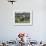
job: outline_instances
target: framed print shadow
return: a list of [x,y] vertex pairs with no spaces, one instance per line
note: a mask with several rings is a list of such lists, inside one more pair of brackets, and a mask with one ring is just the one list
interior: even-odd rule
[[14,14],[14,24],[17,25],[32,25],[33,19],[32,11],[15,11]]

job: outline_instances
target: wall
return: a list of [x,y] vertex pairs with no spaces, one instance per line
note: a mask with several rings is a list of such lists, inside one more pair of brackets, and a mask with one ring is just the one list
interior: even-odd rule
[[[43,41],[46,40],[46,35],[45,37],[46,33],[46,1],[44,0],[17,0],[16,3],[15,2],[13,6],[10,2],[9,2],[6,0],[0,0],[0,40],[9,40],[13,39],[14,40],[17,36],[18,32],[25,32],[29,34],[31,34],[31,38],[38,41],[43,40]],[[32,8],[33,12],[33,25],[31,26],[15,26],[13,23],[13,12],[17,10],[31,10]]]

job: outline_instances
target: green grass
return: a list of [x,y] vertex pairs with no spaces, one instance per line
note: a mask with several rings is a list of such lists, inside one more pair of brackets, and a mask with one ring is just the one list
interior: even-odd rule
[[26,17],[28,18],[18,17],[16,15],[15,19],[15,23],[30,23],[30,18]]

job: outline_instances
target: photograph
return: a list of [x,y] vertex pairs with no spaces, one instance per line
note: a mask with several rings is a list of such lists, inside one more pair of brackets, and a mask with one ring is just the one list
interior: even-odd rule
[[30,23],[30,13],[24,13],[26,12],[22,13],[15,13],[15,23]]
[[32,25],[32,12],[28,12],[24,11],[26,12],[15,12],[15,24],[18,25]]

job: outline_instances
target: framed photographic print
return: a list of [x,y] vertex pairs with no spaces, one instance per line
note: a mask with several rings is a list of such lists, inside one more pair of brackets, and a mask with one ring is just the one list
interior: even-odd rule
[[32,19],[32,11],[15,11],[14,14],[14,24],[17,25],[32,25],[33,20]]

